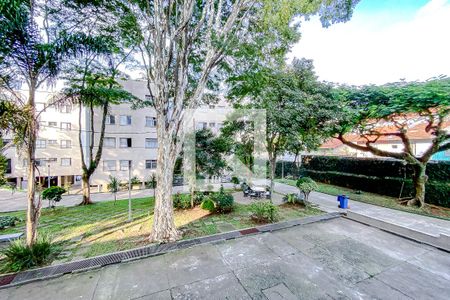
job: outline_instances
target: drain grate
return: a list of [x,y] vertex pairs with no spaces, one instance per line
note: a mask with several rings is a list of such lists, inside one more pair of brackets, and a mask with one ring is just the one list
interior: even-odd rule
[[16,274],[11,274],[9,275],[8,275],[0,277],[0,286],[7,285],[11,283],[14,279],[16,276]]
[[239,231],[242,235],[245,235],[257,233],[260,231],[256,228],[248,228],[250,229],[246,229]]

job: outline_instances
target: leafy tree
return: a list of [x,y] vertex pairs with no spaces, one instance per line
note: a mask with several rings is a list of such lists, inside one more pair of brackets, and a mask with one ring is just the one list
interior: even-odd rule
[[50,201],[54,203],[52,206],[55,206],[56,202],[57,202],[61,201],[62,197],[62,195],[67,191],[63,188],[58,186],[54,186],[47,188],[42,191],[42,199]]
[[112,193],[114,196],[114,205],[115,205],[117,198],[117,193],[120,189],[120,182],[118,178],[110,175],[109,177],[109,181],[107,185],[107,187],[108,191]]
[[317,190],[318,188],[316,182],[309,177],[302,177],[297,180],[296,185],[297,187],[304,196],[304,200],[305,204],[309,202],[309,196],[311,192]]
[[238,186],[240,182],[238,177],[234,176],[231,178],[231,183],[233,183],[235,189],[237,188],[237,184]]
[[[55,27],[52,19],[47,13],[46,3],[20,0],[5,0],[0,3],[0,38],[2,42],[0,48],[0,83],[1,93],[9,104],[1,106],[21,111],[20,116],[25,116],[22,123],[13,123],[10,129],[14,132],[16,144],[24,147],[28,166],[27,172],[28,184],[27,196],[26,241],[27,246],[31,247],[37,240],[37,226],[40,213],[41,203],[40,199],[35,200],[36,185],[35,180],[36,161],[35,156],[35,147],[38,128],[38,115],[35,105],[36,91],[44,85],[52,83],[57,77],[60,72],[62,64],[67,57],[77,55],[86,48],[79,45],[91,45],[92,40],[86,38],[83,33],[73,34]],[[15,92],[17,87],[23,83],[26,87],[27,95],[23,96]]]
[[[338,94],[342,101],[348,101],[349,104],[343,119],[339,139],[346,145],[358,150],[372,153],[377,156],[388,157],[402,160],[414,166],[415,171],[413,178],[415,189],[415,196],[407,201],[407,205],[416,205],[423,208],[425,201],[425,184],[427,180],[426,167],[433,154],[450,149],[450,135],[445,129],[450,111],[450,78],[436,78],[425,82],[402,82],[379,86],[343,87]],[[412,128],[419,128],[425,134],[429,135],[431,140],[430,146],[422,153],[415,153],[410,135]],[[378,148],[376,144],[381,137],[389,137],[403,143],[403,150],[395,152]],[[351,142],[346,133],[358,134],[362,138],[362,143]]]
[[[59,98],[79,105],[79,142],[82,172],[82,186],[83,198],[80,205],[87,205],[92,203],[90,197],[90,179],[99,165],[102,155],[107,115],[111,105],[136,100],[134,96],[121,87],[117,80],[128,78],[118,70],[122,65],[130,60],[130,56],[133,49],[133,29],[126,26],[122,20],[124,11],[118,2],[116,6],[106,5],[102,6],[97,3],[81,2],[70,3],[70,8],[61,8],[66,13],[56,15],[65,18],[59,21],[59,26],[68,29],[74,27],[84,31],[84,27],[90,27],[87,36],[96,42],[96,47],[92,49],[87,49],[83,54],[72,61],[70,66],[66,72],[66,87]],[[84,145],[82,142],[83,129],[82,118],[82,106],[86,109],[90,123],[90,137]],[[95,109],[99,108],[101,117],[100,128],[96,128],[94,120]],[[92,17],[97,17],[96,22],[92,23]],[[94,144],[98,145],[94,151]],[[62,3],[67,6],[67,2]]]
[[[249,94],[242,94],[241,98],[245,99],[244,108],[265,109],[267,117],[267,150],[270,166],[271,191],[273,194],[273,183],[277,158],[282,154],[289,150],[297,152],[304,150],[312,150],[318,147],[324,138],[331,136],[334,132],[336,125],[334,121],[341,108],[339,104],[332,95],[331,86],[318,81],[313,69],[313,64],[311,60],[301,59],[294,59],[291,66],[284,69],[266,74],[267,78],[265,86]],[[237,94],[233,89],[240,89],[240,83],[231,89],[233,94],[236,98]]]
[[[140,30],[139,41],[139,48],[145,70],[149,94],[152,98],[149,104],[155,108],[157,116],[158,157],[156,198],[152,230],[150,240],[162,242],[172,241],[181,237],[175,226],[173,215],[173,204],[171,199],[174,165],[183,143],[183,132],[180,127],[185,118],[186,109],[196,108],[202,103],[208,102],[211,97],[206,97],[205,91],[214,91],[225,74],[250,56],[261,55],[261,51],[256,53],[254,49],[262,49],[267,41],[263,38],[257,43],[257,32],[261,38],[270,32],[277,32],[272,36],[287,36],[296,30],[290,28],[293,22],[303,15],[309,16],[319,13],[326,26],[333,22],[349,18],[353,7],[358,1],[348,0],[324,1],[313,1],[297,0],[293,1],[251,0],[219,1],[208,0],[200,1],[130,1],[126,1],[132,15],[127,19],[132,20]],[[282,51],[286,52],[289,47],[285,47]],[[266,28],[260,30],[253,28]]]

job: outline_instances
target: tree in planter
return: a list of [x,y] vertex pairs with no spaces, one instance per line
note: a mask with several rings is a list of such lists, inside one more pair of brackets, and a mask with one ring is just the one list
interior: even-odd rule
[[[25,1],[5,0],[0,3],[0,37],[2,41],[0,48],[0,86],[2,96],[7,95],[9,103],[18,108],[24,116],[24,122],[15,127],[11,128],[15,136],[16,145],[24,148],[27,162],[27,176],[28,180],[27,197],[26,244],[29,248],[37,241],[37,227],[41,205],[40,199],[35,199],[36,189],[36,162],[35,153],[37,133],[39,129],[38,122],[39,114],[36,110],[35,100],[37,90],[44,85],[53,82],[61,71],[62,64],[69,57],[73,57],[89,47],[95,48],[95,40],[87,39],[84,33],[67,32],[55,25],[53,17],[48,12],[47,2],[35,1]],[[23,97],[14,90],[19,84],[25,84],[27,92],[27,97]],[[59,2],[54,0],[53,4]]]
[[318,187],[315,181],[308,177],[302,177],[297,180],[296,185],[300,192],[303,194],[304,198],[304,203],[307,204],[309,203],[309,196],[311,192],[316,190],[319,188]]
[[[339,97],[349,102],[348,108],[344,114],[341,130],[338,138],[346,145],[358,150],[372,153],[378,156],[400,159],[413,166],[415,171],[413,175],[415,194],[413,198],[406,201],[407,205],[423,207],[425,203],[425,183],[427,182],[426,167],[433,154],[450,149],[450,135],[445,129],[450,111],[450,78],[440,78],[422,82],[403,82],[378,86],[366,86],[358,88],[345,88],[340,90]],[[420,130],[432,140],[429,146],[421,155],[415,152],[411,138],[411,130]],[[382,138],[389,138],[397,141],[403,145],[403,149],[398,152],[380,149],[376,144]],[[360,135],[361,142],[359,143],[349,140],[347,133]]]
[[117,196],[118,191],[119,193],[120,187],[120,182],[118,178],[110,175],[109,177],[109,181],[107,185],[107,187],[108,191],[112,193],[114,196],[114,205],[116,204]]
[[[183,132],[180,128],[184,121],[186,109],[197,108],[205,99],[205,89],[212,90],[218,86],[216,79],[234,67],[226,64],[239,65],[240,61],[246,61],[246,56],[271,55],[262,51],[264,45],[255,33],[263,37],[275,32],[280,36],[296,35],[297,26],[291,26],[293,21],[303,15],[309,16],[319,13],[323,22],[327,25],[339,19],[348,19],[354,5],[359,1],[345,0],[309,2],[304,0],[288,1],[247,0],[225,1],[169,1],[158,0],[154,1],[124,1],[134,16],[128,20],[134,20],[141,33],[139,39],[139,47],[147,79],[148,92],[151,98],[151,105],[155,108],[157,117],[158,157],[156,198],[152,230],[150,237],[152,241],[165,242],[178,239],[180,235],[175,225],[173,216],[172,189],[174,165],[183,143]],[[257,32],[256,28],[263,27],[268,30]],[[258,54],[247,50],[251,49],[259,50]]]
[[55,207],[57,202],[61,201],[62,197],[62,195],[67,191],[63,188],[58,186],[53,186],[48,188],[47,188],[42,191],[42,198],[43,200],[47,200],[53,202],[52,208],[53,207]]

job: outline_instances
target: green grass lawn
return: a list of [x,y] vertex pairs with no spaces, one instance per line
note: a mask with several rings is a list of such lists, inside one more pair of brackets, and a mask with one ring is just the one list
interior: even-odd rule
[[[450,209],[436,206],[434,205],[428,205],[422,209],[415,207],[409,207],[398,202],[396,198],[381,195],[367,192],[356,191],[352,189],[317,182],[319,187],[318,192],[319,192],[335,196],[342,194],[348,195],[351,200],[367,203],[413,213],[434,217],[450,220]],[[278,179],[275,181],[295,186],[295,180],[283,179]]]
[[[118,200],[115,205],[113,201],[100,202],[87,206],[47,208],[42,209],[39,227],[39,232],[49,234],[62,250],[55,263],[65,262],[138,247],[149,244],[147,238],[150,234],[153,215],[154,200],[151,196],[149,198],[132,199],[132,222],[127,222],[128,216],[128,200]],[[183,233],[184,239],[207,235],[254,226],[256,226],[250,219],[249,205],[235,204],[235,210],[228,214],[212,214],[198,207],[191,209],[175,211],[175,222],[177,226]],[[280,221],[324,213],[316,208],[305,208],[282,205],[279,209]],[[1,213],[0,215],[17,216],[21,221],[16,226],[0,230],[0,234],[5,234],[25,231],[25,211],[21,212]],[[3,265],[0,260],[0,270]]]

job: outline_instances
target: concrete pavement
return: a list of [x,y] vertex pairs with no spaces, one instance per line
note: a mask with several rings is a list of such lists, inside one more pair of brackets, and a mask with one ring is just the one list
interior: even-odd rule
[[83,273],[67,275],[58,278],[0,290],[0,299],[153,299],[345,299],[450,299],[450,254],[438,250],[344,218],[339,218],[328,221],[310,224],[273,232],[210,244],[205,244],[163,255],[111,266]]
[[[450,221],[414,214],[369,204],[350,200],[350,207],[349,211],[355,212],[372,218],[413,230],[422,232],[431,235],[437,235],[442,234],[450,236]],[[335,196],[316,192],[312,192],[310,196],[310,201],[319,206],[320,209],[326,212],[345,212],[348,210],[338,208],[338,203]],[[280,183],[275,183],[275,190],[281,194],[298,193],[298,189],[292,186]]]

